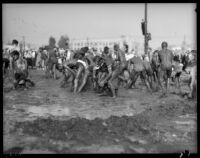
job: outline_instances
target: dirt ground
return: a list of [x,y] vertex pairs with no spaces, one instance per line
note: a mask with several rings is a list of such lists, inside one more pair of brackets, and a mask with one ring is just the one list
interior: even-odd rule
[[[190,100],[178,94],[172,85],[170,89],[170,93],[166,97],[160,98],[161,92],[148,93],[144,85],[143,86],[139,80],[137,84],[137,89],[133,89],[127,90],[122,87],[119,91],[119,97],[114,99],[106,96],[99,96],[91,90],[75,95],[71,92],[69,87],[65,88],[60,88],[59,83],[61,82],[61,78],[57,80],[51,79],[46,79],[42,70],[31,70],[31,79],[37,84],[33,88],[26,90],[16,90],[8,91],[9,84],[5,84],[8,89],[4,88],[3,99],[3,143],[4,153],[90,153],[180,153],[187,149],[192,153],[197,153],[197,100]],[[189,90],[186,82],[189,76],[183,75],[181,84],[183,93]]]

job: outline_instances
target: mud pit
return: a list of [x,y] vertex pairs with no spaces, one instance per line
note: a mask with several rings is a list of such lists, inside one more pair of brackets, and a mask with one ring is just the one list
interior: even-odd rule
[[[88,91],[80,94],[74,95],[69,91],[69,88],[59,88],[59,84],[61,80],[45,79],[43,71],[37,70],[32,70],[31,73],[32,80],[36,82],[36,86],[25,91],[21,90],[16,91],[4,92],[3,108],[4,130],[4,153],[175,153],[184,151],[186,149],[193,153],[197,153],[197,122],[196,111],[197,101],[185,99],[180,95],[176,95],[174,88],[170,88],[170,94],[164,98],[160,98],[160,93],[156,92],[151,95],[146,90],[144,86],[138,80],[138,89],[126,90],[122,88],[119,92],[119,97],[115,99],[108,97],[100,97],[92,91]],[[184,92],[188,90],[186,82],[182,82]],[[183,76],[182,81],[187,80],[187,76]]]

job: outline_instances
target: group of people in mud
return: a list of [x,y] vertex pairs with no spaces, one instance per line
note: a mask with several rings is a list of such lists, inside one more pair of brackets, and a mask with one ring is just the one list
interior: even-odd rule
[[[171,81],[175,82],[176,87],[180,90],[180,77],[183,71],[190,75],[190,80],[188,84],[190,88],[189,97],[195,97],[196,91],[196,50],[193,50],[187,53],[181,55],[177,55],[168,49],[168,42],[162,42],[161,46],[161,50],[155,50],[150,56],[146,55],[142,56],[135,55],[127,60],[127,55],[129,51],[128,45],[124,44],[124,48],[120,49],[119,45],[115,44],[113,47],[113,53],[107,45],[101,54],[94,53],[93,49],[89,49],[88,47],[84,47],[78,50],[61,50],[57,48],[52,48],[48,50],[41,48],[39,50],[41,57],[44,62],[46,75],[56,79],[58,71],[63,74],[63,79],[61,83],[61,87],[64,87],[70,83],[71,83],[71,90],[75,93],[79,93],[86,89],[88,83],[91,84],[94,90],[101,95],[110,95],[115,98],[118,94],[119,87],[122,86],[127,89],[136,88],[136,82],[139,77],[150,93],[152,93],[159,88],[162,92],[162,96],[164,96],[168,93],[170,82]],[[27,61],[20,55],[19,51],[14,50],[10,55],[9,60],[3,60],[4,65],[3,66],[4,72],[9,67],[13,72],[15,80],[14,85],[16,85],[27,83],[35,84],[28,78],[28,72]],[[15,39],[13,44],[17,44]],[[164,80],[164,86],[162,85]]]

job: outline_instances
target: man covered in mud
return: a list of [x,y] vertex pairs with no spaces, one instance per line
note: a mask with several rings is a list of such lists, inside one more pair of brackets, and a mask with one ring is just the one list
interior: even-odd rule
[[9,74],[8,73],[8,69],[10,64],[9,57],[9,53],[8,49],[4,49],[6,50],[3,50],[2,54],[3,52],[3,75]]
[[[159,62],[160,60],[160,66],[158,72],[158,81],[159,85],[161,88],[163,92],[162,96],[166,95],[167,92],[169,87],[169,80],[171,76],[172,70],[173,58],[173,54],[171,50],[167,49],[168,45],[168,43],[166,42],[162,42],[161,46],[162,48],[163,49],[158,52]],[[165,90],[164,90],[161,82],[161,78],[164,78],[165,84]]]
[[[74,93],[79,92],[77,93],[81,92],[84,87],[85,86],[90,73],[90,66],[92,63],[91,59],[88,58],[90,58],[89,55],[85,56],[85,55],[88,51],[89,50],[88,47],[84,47],[81,51],[77,57],[77,65],[78,67],[74,82]],[[81,83],[79,87],[79,82]]]
[[125,53],[119,49],[119,45],[117,44],[115,44],[114,47],[114,52],[116,56],[115,63],[108,67],[109,71],[108,75],[106,76],[104,80],[100,82],[100,86],[104,87],[103,86],[107,81],[108,83],[108,84],[112,92],[113,98],[115,98],[117,94],[118,88],[118,77],[120,77],[120,76],[127,67],[127,61],[126,63]]
[[18,41],[14,39],[12,42],[12,46],[14,47],[10,50],[10,55],[9,62],[10,60],[9,64],[10,62],[10,68],[12,72],[13,70],[13,63],[14,53],[12,52],[17,51],[19,51],[18,45]]
[[153,70],[151,66],[151,64],[149,60],[143,60],[143,65],[145,69],[146,75],[146,77],[145,78],[150,86],[151,89],[153,89],[153,76],[154,78]]
[[48,53],[48,59],[46,65],[47,63],[47,72],[51,73],[49,74],[52,75],[55,80],[57,78],[56,73],[56,67],[58,64],[58,62],[57,55],[58,57],[57,50],[56,48],[53,48],[49,50]]
[[[27,64],[26,60],[25,60],[21,57],[20,56],[19,52],[15,50],[14,52],[13,50],[13,64],[14,80],[14,88],[16,88],[20,85],[24,85],[26,87],[24,88],[29,88],[29,86],[30,84],[30,86],[34,86],[34,83],[29,79],[28,78],[28,73]],[[29,83],[29,85],[28,84],[26,83]]]
[[[88,49],[88,47],[85,47],[75,53],[74,55],[74,59],[66,62],[65,64],[64,62],[65,76],[66,74],[65,83],[67,79],[72,76],[72,85],[74,88],[74,93],[81,92],[85,85],[87,81],[88,77],[90,73],[90,66],[92,63],[90,61],[85,55],[87,53]],[[80,87],[79,85],[80,83]]]
[[101,80],[102,82],[105,78],[107,74],[112,73],[112,67],[114,63],[114,60],[113,60],[111,55],[109,51],[109,49],[106,45],[106,47],[104,47],[104,51],[102,53],[102,57],[98,56],[97,56],[94,58],[95,62],[98,67],[99,68],[94,67],[93,72],[94,85],[96,83],[95,87],[97,88],[99,92],[101,92],[100,96],[101,95],[105,95],[107,94],[105,90],[109,89],[108,88],[108,84],[101,85]]
[[173,61],[172,68],[171,78],[174,83],[175,81],[175,87],[179,89],[179,91],[181,91],[180,82],[180,77],[182,73],[183,65],[180,60],[179,55],[174,55]]
[[136,81],[139,76],[140,76],[141,79],[145,84],[148,90],[151,92],[151,90],[149,82],[147,80],[147,72],[150,68],[149,69],[150,65],[149,65],[142,60],[139,56],[135,56],[129,60],[129,63],[130,65],[133,64],[133,69],[131,73],[130,71],[130,78],[128,82],[127,88],[131,88],[132,86],[136,87],[135,84]]

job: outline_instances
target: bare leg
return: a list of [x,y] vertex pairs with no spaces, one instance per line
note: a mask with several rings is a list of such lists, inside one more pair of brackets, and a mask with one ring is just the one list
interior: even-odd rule
[[83,78],[82,84],[80,86],[78,90],[78,92],[82,92],[81,91],[85,85],[87,81],[89,75],[89,71],[87,70],[86,70],[85,71]]
[[163,72],[164,71],[160,70],[158,72],[158,79],[157,77],[158,81],[158,84],[162,91],[163,92],[164,91],[161,81],[162,76],[163,78]]
[[140,77],[143,82],[149,91],[152,92],[149,84],[146,78],[146,74],[143,72],[141,72]]
[[53,75],[54,79],[56,79],[56,64],[53,64],[53,73],[54,77]]
[[154,88],[152,86],[152,79],[150,75],[146,75],[147,82],[149,83],[150,87],[150,89]]
[[114,86],[113,82],[116,78],[117,80],[120,73],[120,71],[116,69],[117,70],[114,70],[110,79],[108,82],[108,84],[110,87],[113,97],[114,99],[116,96],[116,92],[115,91],[116,87]]
[[72,73],[72,79],[71,90],[72,92],[75,88],[74,87],[75,80],[75,77]]
[[59,87],[64,87],[67,83],[67,82],[71,75],[66,69],[65,72],[63,74],[63,80],[61,82],[61,86]]
[[139,76],[139,72],[134,72],[134,74],[132,74],[131,78],[133,78],[129,81],[128,86],[128,88],[132,88],[133,84],[135,88],[135,83],[137,80]]
[[110,87],[113,97],[114,98],[116,98],[115,88],[114,85],[113,85],[111,80],[109,81],[108,82],[108,83]]
[[180,82],[180,75],[178,78],[178,85],[179,93],[181,93],[181,89]]
[[76,76],[74,82],[74,93],[76,93],[78,88],[78,82],[81,76],[81,74],[84,69],[82,66],[79,66]]

